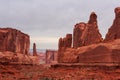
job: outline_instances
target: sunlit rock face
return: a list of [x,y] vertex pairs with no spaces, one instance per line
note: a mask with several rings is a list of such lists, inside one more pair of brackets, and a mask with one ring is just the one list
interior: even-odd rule
[[0,50],[1,52],[6,51],[16,52],[17,53],[28,54],[29,50],[30,42],[29,35],[25,34],[20,31],[16,29],[8,28],[0,28]]

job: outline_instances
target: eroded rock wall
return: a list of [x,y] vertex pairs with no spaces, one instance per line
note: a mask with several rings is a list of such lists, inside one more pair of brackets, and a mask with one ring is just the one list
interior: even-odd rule
[[73,47],[76,48],[83,46],[84,46],[96,43],[102,42],[102,40],[103,40],[101,35],[98,29],[97,20],[97,15],[93,12],[92,12],[89,19],[88,23],[86,23],[82,22],[75,25],[73,33]]
[[30,42],[29,35],[25,34],[18,30],[10,28],[0,28],[0,50],[1,52],[8,51],[14,52],[17,53],[28,54],[29,50]]

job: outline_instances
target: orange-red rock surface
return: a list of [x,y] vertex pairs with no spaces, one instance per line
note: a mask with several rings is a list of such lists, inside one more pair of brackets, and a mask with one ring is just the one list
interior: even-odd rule
[[33,56],[37,56],[36,44],[34,42],[33,45]]
[[8,28],[0,28],[0,62],[4,63],[19,64],[36,64],[40,63],[38,61],[38,57],[36,56],[30,56],[29,54],[30,40],[29,35],[26,34],[16,29]]
[[46,61],[45,59],[46,63],[46,64],[50,64],[57,63],[57,51],[55,50],[46,50],[46,54],[45,52],[46,56]]
[[65,67],[51,68],[41,65],[6,65],[8,66],[4,65],[0,65],[0,80],[119,80],[120,78],[120,67],[113,67],[115,66],[111,67],[103,66],[85,67]]
[[115,11],[115,18],[112,25],[109,29],[105,39],[105,41],[108,41],[120,38],[120,7],[116,7],[118,8],[115,8],[114,13]]
[[[26,38],[22,37],[22,39],[16,38],[19,33],[21,34],[21,32],[15,32],[19,30],[17,30],[11,29],[9,29],[14,31],[7,32],[10,30],[6,30],[9,28],[5,28],[5,30],[0,29],[0,37],[1,35],[0,41],[0,45],[4,47],[2,48],[1,46],[0,59],[0,80],[120,80],[120,33],[120,28],[119,24],[120,14],[120,9],[118,6],[115,10],[115,19],[106,36],[105,40],[103,40],[100,33],[99,32],[97,24],[97,16],[93,11],[90,16],[88,23],[80,23],[75,26],[73,36],[73,44],[72,41],[72,34],[67,34],[66,37],[62,38],[59,39],[58,52],[58,63],[56,64],[52,64],[51,66],[47,64],[41,65],[37,65],[38,63],[38,57],[36,56],[30,56],[25,50],[29,48],[30,47],[22,47],[22,48],[19,46],[25,46],[27,45],[26,40]],[[57,57],[55,57],[52,51],[47,51],[46,54],[46,61],[47,63],[51,63],[55,60],[57,60]],[[34,44],[34,53],[36,53],[36,47]],[[7,50],[11,44],[13,48],[11,48]],[[1,42],[5,40],[8,43],[3,43]],[[12,40],[16,43],[9,44],[13,42],[10,40]],[[23,44],[19,44],[19,42],[23,42]],[[7,49],[4,45],[3,44],[7,45]],[[22,50],[23,48],[23,52],[21,52]],[[19,40],[24,40],[22,41]],[[19,45],[16,44],[18,43]]]
[[92,63],[90,62],[94,63],[99,62],[99,63],[118,62],[119,64],[120,60],[119,56],[120,50],[120,24],[119,26],[120,20],[120,7],[116,7],[118,8],[115,8],[115,18],[113,24],[110,28],[106,36],[105,40],[103,40],[100,33],[99,32],[97,24],[97,15],[93,12],[91,13],[90,18],[88,22],[89,23],[82,23],[84,22],[75,25],[73,36],[73,47],[69,48],[71,47],[61,49],[60,52],[58,49],[58,55],[59,53],[58,58],[59,56],[58,61],[58,62],[63,63]]
[[102,37],[100,33],[99,32],[97,22],[97,15],[93,12],[92,12],[89,19],[88,23],[84,23],[82,22],[75,25],[73,33],[73,47],[76,48],[83,46],[90,45],[91,44],[98,43],[102,41]]
[[119,57],[120,51],[120,39],[117,39],[111,42],[105,43],[94,44],[87,46],[80,47],[76,49],[72,48],[67,48],[62,54],[64,55],[60,58],[62,58],[62,62],[75,63],[85,63],[83,62],[87,63],[86,62],[88,63],[93,62],[91,63],[101,62],[105,63],[103,62],[120,62],[120,57],[119,59],[120,55]]
[[8,28],[0,28],[0,50],[1,52],[8,51],[14,52],[17,53],[28,54],[29,53],[29,49],[30,43],[29,35],[25,34],[20,31],[16,29]]

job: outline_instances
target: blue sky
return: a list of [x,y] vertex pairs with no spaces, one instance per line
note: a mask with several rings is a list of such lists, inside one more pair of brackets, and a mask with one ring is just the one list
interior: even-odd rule
[[89,18],[90,13],[94,11],[97,14],[98,18],[98,23],[99,29],[103,37],[104,37],[107,32],[109,27],[111,26],[114,19],[114,8],[119,7],[120,5],[120,1],[118,0],[0,0],[0,27],[10,27],[18,29],[25,33],[30,34],[31,46],[32,49],[32,43],[35,42],[37,46],[38,49],[57,49],[58,41],[59,37],[63,37],[67,34],[65,33],[73,33],[73,29],[75,24],[81,22],[87,22]]

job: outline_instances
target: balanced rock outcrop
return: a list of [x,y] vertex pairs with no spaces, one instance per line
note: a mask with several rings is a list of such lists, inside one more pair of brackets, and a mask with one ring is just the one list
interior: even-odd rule
[[89,45],[92,44],[101,42],[103,40],[101,34],[99,32],[97,22],[97,15],[93,12],[92,12],[89,19],[88,23],[86,23],[82,22],[75,25],[73,33],[73,47],[76,48],[83,46]]
[[18,30],[10,28],[0,28],[0,52],[9,51],[17,53],[28,54],[29,50],[30,42],[29,35],[25,34]]
[[111,27],[110,27],[106,36],[105,41],[109,41],[120,38],[120,7],[116,7],[118,8],[115,8],[114,13],[115,11],[115,18]]

